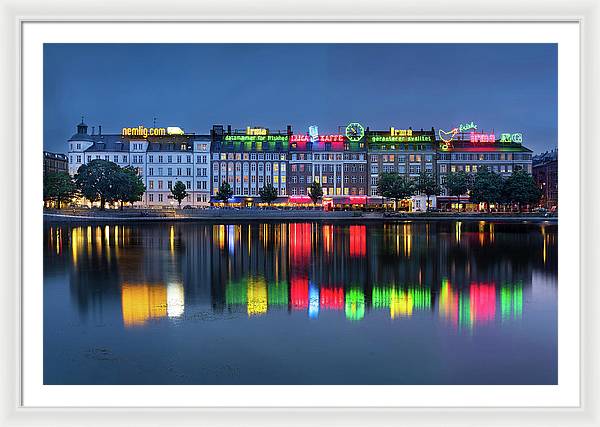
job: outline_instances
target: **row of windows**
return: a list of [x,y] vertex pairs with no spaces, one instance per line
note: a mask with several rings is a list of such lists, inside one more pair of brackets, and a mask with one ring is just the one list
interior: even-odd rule
[[[192,168],[175,168],[175,176],[192,176]],[[196,168],[196,177],[208,177],[208,168]],[[156,176],[163,176],[163,172],[165,171],[162,167],[158,167],[156,170],[157,173]],[[155,169],[151,166],[148,170],[148,176],[154,176]],[[166,168],[166,173],[167,176],[173,176],[173,168]]]
[[240,153],[234,153],[231,152],[227,153],[212,153],[212,160],[286,160],[286,153],[246,153],[248,152]]
[[[322,188],[324,196],[331,195],[365,195],[365,189],[361,187],[353,187],[349,188],[347,187],[343,188],[343,189],[339,187],[335,188],[329,187],[324,187]],[[292,195],[309,195],[309,187],[302,187],[298,188],[294,187],[290,190]]]
[[[241,187],[237,186],[232,188],[234,192],[234,195],[259,195],[259,189],[255,187],[247,188],[249,187]],[[283,187],[276,187],[277,193],[279,195],[286,195],[286,188],[282,186]],[[213,188],[213,194],[217,194],[218,190],[217,186],[216,188]]]
[[420,162],[424,159],[426,163],[427,162],[432,162],[434,156],[430,154],[421,155],[423,154],[398,155],[396,154],[381,154],[383,155],[371,154],[371,163],[377,163],[380,158],[382,162],[392,162],[397,161],[401,163],[405,163],[408,158],[408,162]]
[[[514,168],[512,164],[503,164],[497,165],[484,165],[492,171],[496,173],[511,173],[515,170],[525,170],[531,174],[531,165],[527,164],[514,164]],[[462,171],[469,173],[475,173],[478,169],[478,165],[468,165],[470,164],[462,165],[453,165],[439,164],[439,172],[442,173]]]
[[247,175],[242,176],[240,175],[235,176],[230,175],[226,176],[222,175],[223,176],[213,175],[213,182],[216,187],[217,186],[226,179],[230,184],[235,182],[238,183],[242,182],[242,178],[246,186],[248,182],[254,183],[258,182],[259,184],[268,183],[272,183],[275,185],[281,182],[283,186],[286,182],[286,176],[284,175],[281,176],[275,175],[272,177],[269,175],[265,176],[261,175],[256,176],[256,175],[249,176]]
[[441,153],[440,156],[440,160],[444,160],[481,161],[502,161],[525,160],[531,160],[533,156],[529,153]]
[[291,161],[315,160],[318,161],[340,161],[344,160],[365,161],[365,155],[361,153],[296,153],[291,153]]
[[[315,164],[314,167],[315,173],[320,173],[321,167],[322,165],[322,172],[333,172],[335,167],[335,171],[339,174],[342,170],[342,165],[339,164],[335,165],[323,165]],[[343,172],[365,172],[365,164],[359,164],[353,163],[351,164],[343,164]],[[290,164],[290,172],[306,172],[311,173],[313,164]]]
[[[168,193],[164,194],[160,193],[156,194],[150,193],[148,195],[148,202],[163,202],[167,200],[173,200],[172,195]],[[208,203],[210,200],[210,195],[206,194],[196,194],[196,202],[201,203]],[[192,196],[188,194],[183,200],[187,202],[191,202]]]
[[[209,145],[205,143],[200,143],[196,145],[196,150],[199,151],[208,151],[208,149]],[[132,143],[132,150],[144,150],[144,143]],[[80,143],[76,143],[76,150],[81,150],[82,148],[82,144]],[[71,143],[70,146],[70,151],[73,151],[73,143]],[[182,147],[182,151],[186,150]]]
[[405,164],[391,165],[383,165],[380,169],[378,164],[374,163],[376,164],[371,164],[371,174],[379,174],[379,171],[386,173],[393,173],[397,172],[401,174],[406,174],[408,169],[408,174],[420,174],[423,170],[426,172],[433,173],[433,164],[429,163],[425,164],[424,170],[420,165],[416,164],[414,165],[412,164],[407,168]]
[[[300,183],[301,184],[310,184],[313,182],[313,176],[305,176],[291,176],[290,179],[292,184]],[[362,184],[366,181],[365,180],[364,176],[354,176],[350,177],[348,176],[344,176],[344,184],[354,183],[353,184],[359,183]],[[333,177],[329,177],[326,175],[321,176],[323,177],[315,176],[314,179],[315,182],[320,182],[322,179],[322,184],[333,183],[334,181]],[[341,176],[336,176],[335,182],[340,185],[342,181]]]

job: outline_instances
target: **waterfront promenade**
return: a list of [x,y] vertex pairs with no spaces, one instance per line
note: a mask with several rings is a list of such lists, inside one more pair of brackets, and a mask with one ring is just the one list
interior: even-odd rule
[[186,221],[208,221],[236,220],[246,221],[250,220],[283,221],[293,220],[340,221],[376,221],[399,220],[432,221],[462,220],[469,221],[502,221],[515,222],[532,221],[536,222],[543,221],[557,223],[558,217],[545,217],[539,214],[524,213],[520,214],[492,213],[462,213],[442,212],[438,213],[374,212],[348,211],[296,210],[259,209],[217,209],[149,210],[129,209],[124,211],[112,210],[79,210],[67,209],[63,210],[44,210],[44,221],[70,222],[93,221]]

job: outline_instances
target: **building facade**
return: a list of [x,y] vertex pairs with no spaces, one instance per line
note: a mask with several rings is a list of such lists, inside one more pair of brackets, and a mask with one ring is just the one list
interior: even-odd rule
[[[440,138],[438,142],[436,168],[436,175],[442,191],[438,198],[438,205],[443,208],[458,208],[458,201],[456,196],[450,197],[445,186],[447,174],[453,172],[463,171],[467,173],[476,173],[479,168],[483,167],[506,178],[515,171],[520,169],[532,174],[532,151],[521,144],[522,138],[521,134],[501,134],[499,138],[494,132],[478,132],[472,131],[455,133],[453,137],[445,140]],[[470,205],[468,194],[460,196],[460,205],[467,205],[467,209],[475,209],[479,207]]]
[[98,133],[88,133],[88,126],[82,121],[77,127],[77,132],[68,140],[69,150],[69,174],[75,175],[80,166],[96,159],[111,161],[122,167],[129,166],[134,167],[146,186],[146,191],[141,202],[135,205],[153,207],[168,207],[178,204],[170,193],[176,181],[182,181],[186,186],[188,195],[182,202],[182,206],[208,207],[210,198],[209,174],[210,135],[185,134],[181,132],[169,134],[161,128],[133,128],[139,132],[132,133],[130,128],[124,128],[120,134],[103,134],[100,126]]
[[[441,195],[431,197],[429,207],[456,208],[457,198],[449,196],[445,187],[447,173],[459,171],[475,173],[483,166],[505,177],[520,169],[532,174],[532,152],[522,145],[522,135],[515,133],[499,134],[478,131],[476,124],[461,125],[449,131],[403,129],[370,130],[359,123],[351,123],[333,133],[320,133],[317,126],[310,126],[307,133],[293,133],[290,125],[283,131],[259,127],[234,128],[215,124],[208,135],[187,134],[178,128],[123,128],[120,134],[103,134],[101,127],[91,132],[83,121],[77,127],[77,131],[68,141],[68,172],[74,176],[80,166],[96,159],[108,160],[122,166],[133,166],[142,178],[147,190],[138,206],[165,207],[176,205],[170,191],[178,180],[185,184],[188,194],[181,206],[202,207],[221,202],[216,196],[222,183],[227,181],[234,193],[228,203],[249,206],[260,202],[260,189],[271,183],[278,193],[277,204],[292,206],[313,204],[307,189],[317,181],[323,188],[322,205],[331,208],[356,208],[380,206],[386,202],[378,193],[378,179],[381,172],[397,173],[416,180],[422,172],[431,173],[441,186]],[[545,202],[549,207],[557,204],[557,163],[547,155],[537,162],[536,175],[540,185],[547,187]],[[416,195],[402,203],[402,209],[419,211],[427,209],[426,195]],[[470,204],[466,193],[460,199],[460,204]]]
[[[367,128],[369,171],[369,187],[368,191],[373,200],[378,196],[378,181],[380,173],[396,173],[415,179],[423,172],[434,174],[435,170],[436,152],[437,145],[434,129],[428,130],[399,129],[390,126],[390,130],[372,131]],[[405,201],[406,208],[410,210],[426,210],[426,197],[419,195],[414,195],[410,201]],[[436,207],[436,200],[435,196],[430,199],[431,207]]]
[[323,204],[332,207],[337,207],[355,205],[366,205],[368,185],[367,180],[367,151],[364,141],[350,141],[343,133],[329,134],[319,134],[317,126],[312,126],[309,133],[291,135],[289,149],[289,177],[288,182],[290,203],[297,204],[306,204],[311,202],[308,189],[314,181],[319,183],[323,191]]
[[50,173],[68,172],[68,157],[63,154],[44,151],[43,154],[44,158],[43,171],[43,175],[45,176]]
[[280,198],[287,196],[287,163],[289,138],[292,132],[289,125],[286,131],[273,131],[266,128],[250,127],[240,130],[236,129],[232,130],[231,126],[214,125],[211,131],[211,188],[212,202],[218,203],[216,196],[220,186],[223,182],[227,182],[233,191],[230,203],[239,203],[245,205],[252,205],[260,200],[259,190],[267,184],[272,184]]
[[536,183],[542,192],[541,206],[547,209],[554,210],[558,208],[558,149],[533,156],[532,171],[533,178]]

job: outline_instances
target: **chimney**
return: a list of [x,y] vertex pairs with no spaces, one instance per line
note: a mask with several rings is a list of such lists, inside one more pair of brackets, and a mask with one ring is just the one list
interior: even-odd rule
[[292,134],[292,127],[291,125],[287,125],[287,134],[290,135]]
[[368,133],[370,129],[369,125],[368,127],[367,125],[366,132],[367,133]]
[[99,127],[99,135],[102,135],[101,130],[102,132],[102,128],[101,125],[97,126]]
[[95,135],[95,126],[92,126],[92,135]]
[[231,134],[231,125],[228,125],[227,128],[227,133],[230,134]]

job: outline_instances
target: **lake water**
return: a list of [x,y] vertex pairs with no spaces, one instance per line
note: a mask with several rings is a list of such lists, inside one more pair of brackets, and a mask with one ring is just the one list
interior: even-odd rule
[[361,223],[342,222],[263,223],[253,222],[211,224],[174,222],[77,225],[44,223],[44,384],[557,384],[557,226],[544,223],[496,223],[477,221]]

